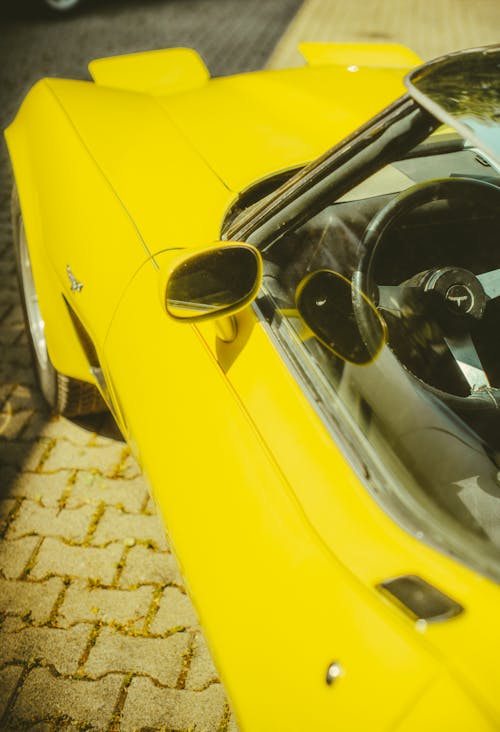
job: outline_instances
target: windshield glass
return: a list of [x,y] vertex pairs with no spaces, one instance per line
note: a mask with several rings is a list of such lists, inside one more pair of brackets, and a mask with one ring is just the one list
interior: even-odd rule
[[[385,159],[371,149],[378,144],[373,133],[366,136],[364,146],[353,153],[352,170],[362,160],[367,176],[356,175],[349,188],[328,171],[321,181],[314,181],[316,195],[301,194],[284,226],[271,228],[267,222],[251,238],[261,249],[265,260],[263,295],[258,304],[276,337],[335,435],[362,455],[364,484],[405,529],[499,581],[500,577],[500,193],[500,175],[486,155],[449,128],[426,123],[412,139],[408,134],[405,151],[392,144]],[[267,221],[280,221],[279,211]]]
[[498,127],[500,123],[500,49],[497,45],[484,48],[451,54],[436,60],[410,73],[406,80],[406,84],[412,96],[428,110],[439,117],[442,121],[453,125],[471,144],[480,146],[496,163],[500,165],[500,138],[498,134]]

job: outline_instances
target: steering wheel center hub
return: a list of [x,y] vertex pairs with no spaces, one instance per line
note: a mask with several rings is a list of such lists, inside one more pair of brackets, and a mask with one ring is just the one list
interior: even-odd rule
[[475,300],[474,295],[470,288],[466,285],[462,284],[455,284],[449,287],[445,295],[446,300],[454,310],[457,309],[461,312],[467,314],[473,310]]
[[459,317],[469,317],[480,319],[483,315],[487,302],[487,297],[481,284],[473,273],[467,270],[455,267],[444,267],[427,272],[423,285],[425,291],[440,295],[449,312]]

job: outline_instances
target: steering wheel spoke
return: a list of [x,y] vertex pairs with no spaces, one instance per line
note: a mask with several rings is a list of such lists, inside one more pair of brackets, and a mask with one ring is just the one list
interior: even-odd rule
[[379,296],[378,307],[384,310],[399,312],[402,308],[403,304],[403,288],[400,286],[379,286],[378,288]]
[[471,394],[485,388],[489,389],[491,385],[480,359],[479,355],[469,333],[457,335],[446,336],[445,341],[456,363],[470,387]]
[[500,296],[500,269],[496,269],[477,275],[477,279],[481,284],[485,293],[489,299],[494,299]]
[[379,295],[378,308],[395,313],[400,313],[403,309],[409,305],[412,295],[418,292],[417,288],[407,284],[403,283],[399,285],[378,285],[378,291]]

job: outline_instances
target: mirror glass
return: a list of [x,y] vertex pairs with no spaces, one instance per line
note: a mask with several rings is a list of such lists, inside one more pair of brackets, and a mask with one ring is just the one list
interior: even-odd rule
[[249,245],[227,245],[196,253],[180,263],[169,276],[166,289],[166,305],[169,315],[177,319],[195,319],[232,312],[254,296],[260,284],[261,263],[259,252]]
[[296,301],[299,314],[318,340],[345,361],[360,365],[367,364],[373,361],[380,351],[385,341],[385,324],[372,302],[362,293],[356,292],[361,296],[364,307],[364,327],[362,336],[353,307],[353,287],[350,281],[338,273],[327,270],[318,270],[304,278],[297,288]]

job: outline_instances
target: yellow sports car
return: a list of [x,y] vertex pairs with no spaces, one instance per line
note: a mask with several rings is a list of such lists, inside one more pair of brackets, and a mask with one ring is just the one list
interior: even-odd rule
[[500,729],[499,672],[500,632],[500,46],[455,53],[424,65],[407,49],[394,45],[303,44],[304,68],[212,79],[195,51],[176,49],[92,61],[92,82],[44,79],[31,90],[6,135],[14,172],[13,221],[20,282],[40,387],[52,408],[68,416],[109,407],[147,475],[239,725],[244,732],[494,730]]

